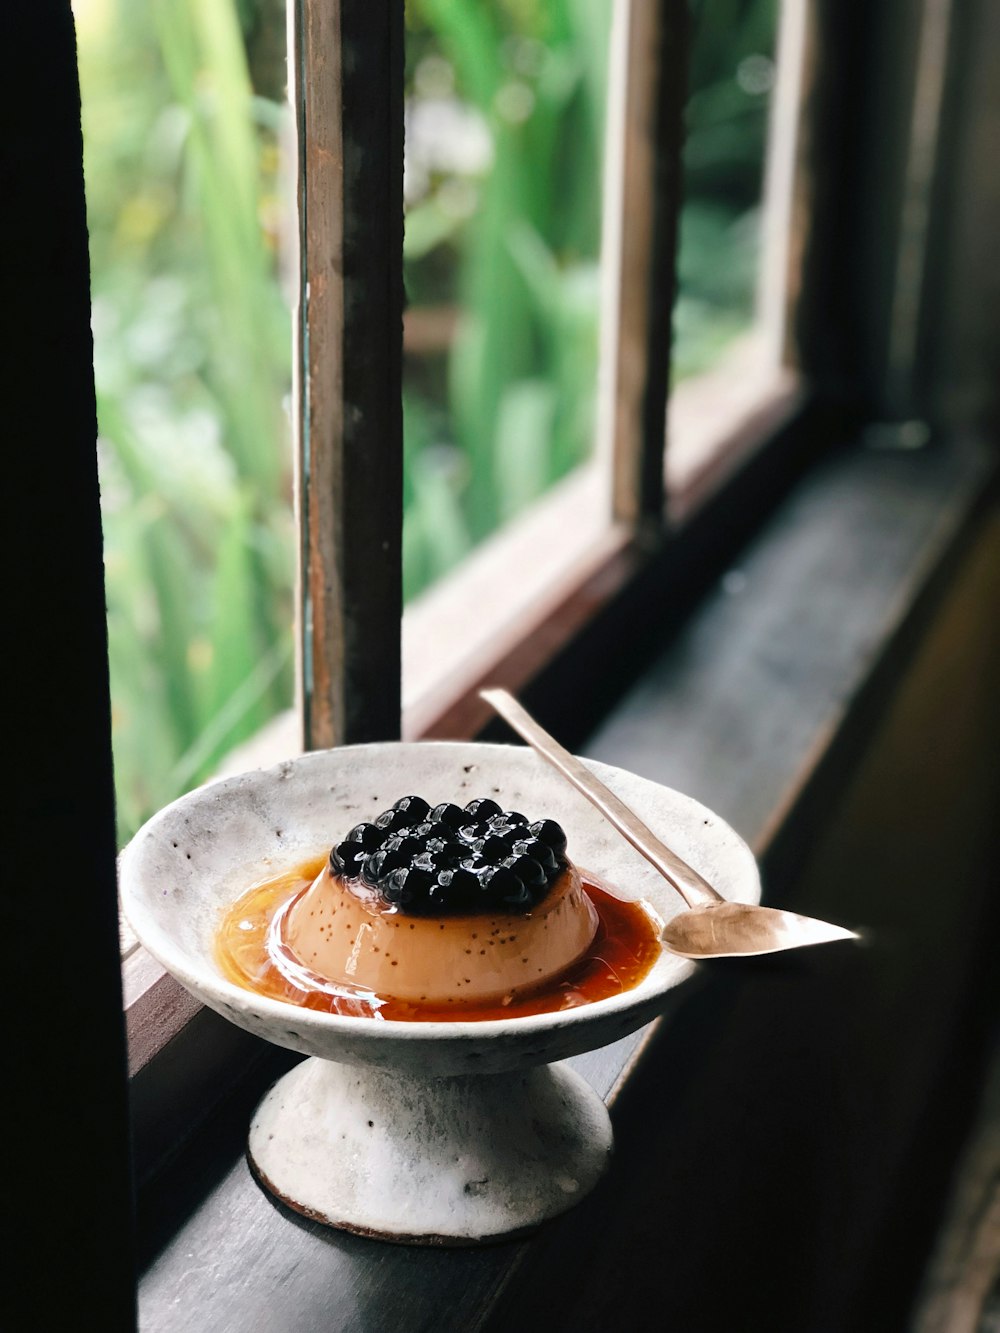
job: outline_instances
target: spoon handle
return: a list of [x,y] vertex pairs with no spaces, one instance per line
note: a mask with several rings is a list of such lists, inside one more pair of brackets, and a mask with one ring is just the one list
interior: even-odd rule
[[647,825],[586,767],[548,734],[507,691],[497,688],[481,690],[479,695],[544,759],[566,777],[663,876],[675,889],[690,908],[717,904],[724,900],[706,880],[654,835]]

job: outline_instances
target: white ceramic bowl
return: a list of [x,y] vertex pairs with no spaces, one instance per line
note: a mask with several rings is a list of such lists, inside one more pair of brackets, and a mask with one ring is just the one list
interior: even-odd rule
[[[664,922],[684,907],[677,894],[583,797],[530,750],[519,746],[424,742],[370,744],[319,752],[207,785],[172,803],[142,827],[120,857],[120,892],[125,915],[142,944],[193,994],[237,1025],[273,1043],[313,1056],[281,1079],[259,1106],[250,1130],[249,1159],[264,1185],[293,1208],[337,1227],[399,1241],[466,1245],[522,1233],[581,1199],[606,1169],[612,1146],[610,1120],[600,1099],[574,1071],[553,1062],[613,1042],[657,1016],[695,964],[664,951],[634,990],[565,1011],[493,1021],[402,1022],[315,1012],[247,991],[223,977],[214,959],[214,940],[226,909],[251,885],[327,851],[352,825],[375,816],[405,794],[419,794],[433,804],[489,795],[503,807],[557,820],[566,830],[570,859],[623,897],[644,900]],[[753,854],[721,818],[687,796],[606,764],[590,763],[595,773],[728,900],[759,902],[760,882]]]
[[[559,1059],[614,1041],[656,1016],[666,992],[690,974],[694,964],[664,952],[645,979],[631,992],[567,1011],[499,1021],[410,1023],[331,1015],[303,1009],[246,991],[222,977],[214,959],[213,943],[223,912],[252,884],[313,856],[322,856],[352,825],[375,816],[402,795],[417,793],[432,803],[489,795],[505,808],[522,809],[530,818],[553,817],[565,827],[571,860],[615,888],[622,897],[645,900],[665,922],[684,906],[675,892],[570,785],[529,750],[519,746],[424,742],[362,745],[312,753],[278,765],[209,784],[172,803],[142,827],[120,859],[120,889],[124,913],[140,941],[188,990],[234,1023],[274,1043],[327,1059],[442,1075],[500,1070]],[[593,763],[588,766],[728,899],[759,902],[760,884],[754,857],[742,839],[715,814],[687,796],[611,766]]]

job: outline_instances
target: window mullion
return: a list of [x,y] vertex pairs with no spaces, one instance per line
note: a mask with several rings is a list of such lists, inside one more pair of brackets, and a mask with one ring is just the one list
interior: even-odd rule
[[300,532],[300,684],[305,746],[313,748],[399,736],[400,668],[402,473],[401,357],[403,288],[402,281],[403,3],[365,4],[357,0],[296,0],[291,10],[290,82],[298,135],[299,296],[295,324],[295,414]]
[[659,528],[664,510],[663,464],[670,357],[671,317],[676,281],[675,263],[681,188],[681,154],[690,24],[685,0],[621,0],[616,13],[612,106],[609,116],[609,170],[618,172],[618,181],[609,181],[605,222],[607,274],[610,285],[605,364],[610,368],[611,384],[607,400],[612,414],[609,433],[612,447],[612,506],[615,519],[642,528]]

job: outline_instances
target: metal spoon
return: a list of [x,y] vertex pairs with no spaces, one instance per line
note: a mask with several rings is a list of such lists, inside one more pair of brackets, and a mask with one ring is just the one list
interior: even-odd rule
[[480,691],[480,695],[538,754],[565,776],[666,879],[690,908],[669,920],[660,938],[672,953],[696,959],[767,954],[836,940],[857,939],[857,934],[842,927],[780,909],[727,901],[697,872],[665,845],[634,813],[579,760],[552,738],[506,690],[493,688]]

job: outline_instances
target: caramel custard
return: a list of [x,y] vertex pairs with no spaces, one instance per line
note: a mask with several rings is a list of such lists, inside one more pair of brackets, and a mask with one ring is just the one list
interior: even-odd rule
[[[302,902],[324,869],[324,858],[316,858],[251,887],[226,913],[217,937],[216,956],[223,975],[232,982],[258,994],[322,1012],[397,1021],[483,1021],[562,1011],[626,992],[643,980],[660,954],[659,925],[640,904],[618,899],[584,874],[580,880],[581,890],[596,914],[596,930],[584,953],[562,973],[498,1000],[472,1000],[460,993],[440,1001],[401,998],[392,991],[383,993],[352,982],[338,981],[315,972],[293,956],[283,935],[291,909]],[[415,939],[441,931],[442,921],[391,914],[387,928],[398,941],[399,954],[412,948]],[[481,916],[460,956],[469,959],[465,947],[490,948],[479,928],[490,918]],[[527,918],[513,917],[514,928]]]
[[461,808],[447,801],[432,808],[421,796],[405,796],[371,821],[356,825],[332,848],[327,864],[310,865],[251,890],[228,915],[219,938],[218,957],[226,976],[265,994],[333,1012],[409,1018],[509,1014],[528,996],[532,1005],[545,995],[538,1012],[566,1007],[625,989],[639,981],[659,952],[659,930],[644,912],[585,882],[567,855],[565,830],[551,818],[534,821],[483,796]]
[[272,949],[281,947],[310,972],[397,999],[432,1003],[500,1001],[543,983],[563,972],[586,952],[598,928],[597,911],[583,889],[578,871],[568,864],[543,899],[527,913],[496,912],[409,918],[363,883],[346,883],[325,866],[303,896],[284,915],[281,939],[272,941]]

